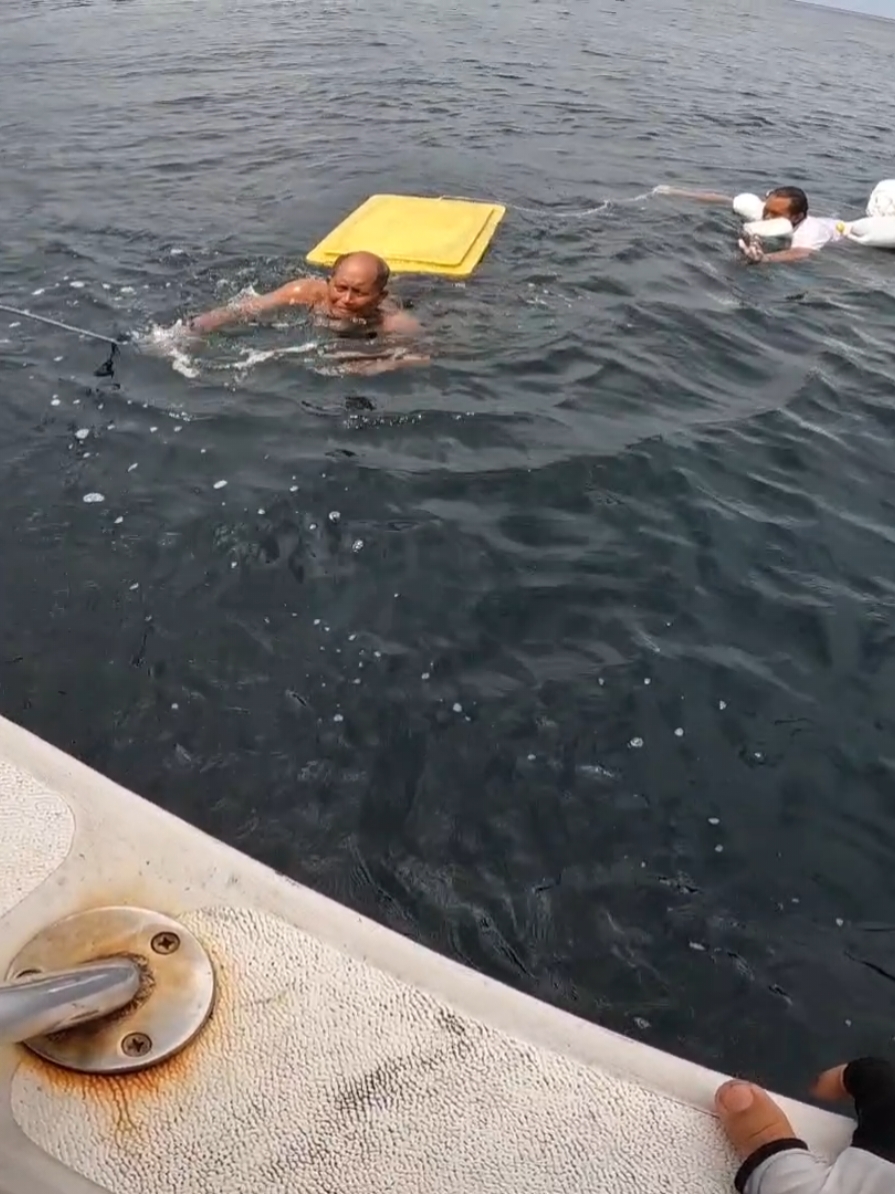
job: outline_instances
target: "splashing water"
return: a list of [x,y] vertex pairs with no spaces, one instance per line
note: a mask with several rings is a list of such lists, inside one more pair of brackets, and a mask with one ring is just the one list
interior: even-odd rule
[[186,349],[185,344],[193,339],[189,330],[180,320],[174,324],[167,327],[153,324],[148,332],[137,341],[140,347],[149,354],[167,358],[175,371],[190,379],[199,377],[200,369],[195,359]]

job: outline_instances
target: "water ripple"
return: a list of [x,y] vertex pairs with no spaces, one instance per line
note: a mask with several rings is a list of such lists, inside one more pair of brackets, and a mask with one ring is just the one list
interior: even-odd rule
[[[794,4],[774,12],[725,3],[655,8],[582,0],[395,4],[206,3],[8,0],[1,45],[3,300],[98,331],[135,334],[106,378],[97,346],[5,316],[0,321],[2,710],[131,786],[280,869],[532,993],[688,1056],[798,1091],[811,1068],[889,1039],[890,991],[861,924],[895,922],[892,810],[893,418],[892,257],[845,247],[799,269],[747,270],[737,260],[728,212],[680,206],[651,194],[656,183],[762,190],[781,180],[805,183],[817,212],[855,212],[892,165],[879,97],[889,94],[895,26]],[[399,279],[437,346],[432,369],[361,382],[315,369],[317,334],[297,320],[237,333],[199,351],[158,336],[181,315],[302,271],[305,251],[371,191],[495,197],[510,209],[484,265],[468,284]]]

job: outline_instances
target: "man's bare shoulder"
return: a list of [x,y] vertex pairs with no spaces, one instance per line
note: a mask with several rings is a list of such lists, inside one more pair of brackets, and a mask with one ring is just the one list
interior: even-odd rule
[[310,305],[316,305],[326,299],[327,291],[326,283],[320,279],[312,277],[301,277],[286,283],[278,292],[284,301],[297,304]]

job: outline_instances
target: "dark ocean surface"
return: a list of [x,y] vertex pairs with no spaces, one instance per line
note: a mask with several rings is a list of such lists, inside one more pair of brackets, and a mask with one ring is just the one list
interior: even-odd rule
[[[0,711],[140,793],[244,851],[418,940],[541,998],[678,1054],[800,1094],[815,1068],[892,1043],[895,979],[895,255],[845,244],[798,266],[747,268],[738,259],[732,213],[650,195],[658,183],[763,191],[780,182],[804,185],[816,214],[861,214],[874,183],[895,174],[895,24],[792,3],[624,0],[379,1],[214,0],[6,1],[0,43],[0,301],[136,341],[102,378],[103,346],[2,314],[0,326]],[[468,284],[406,278],[395,286],[424,322],[437,358],[430,368],[367,379],[325,372],[303,321],[242,330],[176,356],[157,329],[250,287],[269,288],[303,271],[306,251],[371,192],[489,197],[509,206],[490,253]]]

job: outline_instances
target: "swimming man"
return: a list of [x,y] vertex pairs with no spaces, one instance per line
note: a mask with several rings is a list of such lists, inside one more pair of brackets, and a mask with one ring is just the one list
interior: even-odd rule
[[[338,258],[326,280],[310,277],[296,279],[270,293],[246,298],[188,320],[187,327],[191,332],[210,333],[229,325],[262,317],[295,306],[308,308],[319,321],[339,334],[360,330],[395,337],[411,336],[420,330],[419,322],[398,307],[388,295],[389,267],[383,259],[369,252],[357,251]],[[429,357],[399,351],[385,357],[356,359],[357,354],[351,354],[352,363],[345,371],[371,373],[413,364],[428,363]]]
[[[754,263],[773,262],[783,263],[801,260],[829,244],[842,238],[835,219],[814,217],[808,214],[808,200],[804,191],[797,187],[783,186],[770,191],[765,198],[763,219],[786,217],[794,228],[789,248],[767,254],[756,239],[743,239],[738,243],[747,260]],[[660,193],[711,203],[731,205],[732,198],[711,192],[689,192],[668,188]]]

